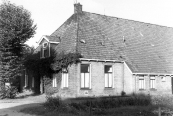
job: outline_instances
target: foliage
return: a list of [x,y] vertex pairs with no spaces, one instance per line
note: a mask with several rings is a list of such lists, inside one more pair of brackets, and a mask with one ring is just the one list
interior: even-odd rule
[[[63,52],[58,54],[56,54],[56,53],[53,49],[49,50],[51,51],[51,55],[50,57],[42,58],[40,60],[40,52],[36,53],[33,53],[27,56],[24,64],[27,69],[33,71],[35,73],[40,73],[38,74],[42,77],[46,76],[47,77],[51,77],[49,76],[53,73],[57,73],[63,69],[63,68],[67,68],[70,65],[74,63],[80,62],[79,61],[79,57],[80,59],[81,55],[77,53],[70,53],[64,54]],[[55,57],[58,56],[57,58]]]
[[71,53],[65,54],[64,52],[60,52],[62,53],[57,54],[57,56],[55,64],[54,63],[53,68],[57,73],[57,71],[61,71],[63,68],[67,68],[69,65],[74,64],[76,64],[81,61],[78,59],[82,57],[81,54],[77,53]]
[[8,98],[15,98],[18,91],[16,87],[14,86],[6,86],[4,87],[5,86],[1,87],[0,93],[0,97],[1,99]]
[[21,6],[17,6],[7,1],[0,5],[0,52],[1,56],[0,59],[0,63],[1,67],[0,74],[1,81],[6,82],[10,82],[10,84],[11,84],[15,83],[13,81],[21,75],[21,71],[23,56],[24,52],[22,51],[24,50],[26,46],[24,43],[35,34],[36,26],[37,25],[33,25],[33,19],[32,21],[30,12],[25,9]]
[[47,97],[47,100],[44,104],[44,106],[48,108],[49,110],[54,111],[63,112],[67,112],[75,114],[77,114],[77,110],[75,108],[71,107],[70,106],[69,104],[64,102],[60,97],[49,97],[51,96]]
[[[71,99],[70,102],[64,101],[59,97],[48,97],[48,98],[45,104],[46,107],[54,111],[59,111],[68,112],[72,110],[74,111],[73,113],[79,114],[79,112],[93,112],[93,114],[101,115],[105,115],[107,111],[108,110],[114,108],[122,107],[135,106],[141,107],[142,106],[147,106],[151,105],[151,101],[150,96],[140,95],[133,95],[135,96],[125,97],[110,97],[92,98],[85,98],[81,99],[79,98]],[[148,114],[150,112],[143,112],[144,114]]]

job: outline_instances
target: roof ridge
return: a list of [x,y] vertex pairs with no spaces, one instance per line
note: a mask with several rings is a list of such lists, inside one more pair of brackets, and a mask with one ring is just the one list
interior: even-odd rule
[[150,23],[139,21],[135,21],[137,20],[123,18],[112,16],[104,15],[96,13],[89,12],[85,11],[82,12],[93,14],[107,17],[120,19],[125,20],[136,22],[141,23],[143,23],[147,25],[147,24],[150,25],[159,26],[159,27],[172,28],[173,30],[173,27],[166,26],[157,24]]

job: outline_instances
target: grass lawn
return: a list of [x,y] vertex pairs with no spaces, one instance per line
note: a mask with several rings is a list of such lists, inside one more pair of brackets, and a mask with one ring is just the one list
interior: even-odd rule
[[[92,111],[92,116],[158,116],[158,114],[156,114],[152,113],[153,110],[158,108],[155,106],[128,106],[124,107],[114,108],[109,109],[96,111],[97,110],[93,111],[95,110]],[[62,112],[60,113],[57,111],[52,111],[43,106],[35,106],[37,107],[25,108],[27,109],[22,109],[21,112],[28,114],[38,115],[47,116],[77,116],[75,115],[84,116],[89,116],[89,112],[80,111],[73,113]]]

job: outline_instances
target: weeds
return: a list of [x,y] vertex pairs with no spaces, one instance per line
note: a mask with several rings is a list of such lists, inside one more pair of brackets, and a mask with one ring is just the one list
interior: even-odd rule
[[48,97],[46,103],[43,105],[49,108],[51,110],[61,112],[66,112],[75,114],[79,114],[79,112],[89,112],[91,110],[97,114],[101,114],[108,109],[117,108],[117,107],[132,106],[147,106],[151,104],[151,101],[150,96],[140,95],[133,95],[135,96],[125,97],[120,97],[102,98],[93,98],[88,100],[87,98],[83,100],[80,102],[73,102],[73,100],[69,103],[67,103],[64,101],[59,97]]

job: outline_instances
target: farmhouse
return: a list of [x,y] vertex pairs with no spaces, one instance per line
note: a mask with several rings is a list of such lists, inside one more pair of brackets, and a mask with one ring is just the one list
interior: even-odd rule
[[[44,57],[46,53],[49,54],[50,48],[54,48],[56,52],[75,53],[79,53],[83,56],[78,64],[74,64],[65,69],[60,73],[56,74],[52,74],[52,83],[45,86],[45,90],[50,91],[54,90],[59,95],[65,97],[111,96],[120,95],[123,91],[127,94],[138,93],[142,93],[154,95],[161,94],[172,94],[173,92],[173,53],[173,28],[152,24],[130,20],[109,16],[102,15],[83,11],[81,3],[74,4],[74,14],[68,19],[55,31],[51,35],[42,37],[39,42],[38,50],[43,51],[40,57]],[[43,83],[41,80],[41,91],[43,91]],[[45,49],[45,45],[49,47],[49,50]]]

